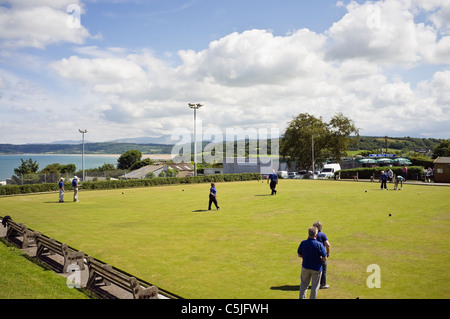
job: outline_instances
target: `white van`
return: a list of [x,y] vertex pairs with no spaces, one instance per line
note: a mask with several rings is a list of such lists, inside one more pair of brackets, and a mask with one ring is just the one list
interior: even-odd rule
[[340,170],[341,170],[340,164],[336,163],[331,163],[329,164],[325,164],[320,173],[318,177],[318,178],[323,179],[333,178],[335,173],[336,172]]
[[278,176],[279,176],[284,179],[288,178],[288,172],[286,171],[277,171]]

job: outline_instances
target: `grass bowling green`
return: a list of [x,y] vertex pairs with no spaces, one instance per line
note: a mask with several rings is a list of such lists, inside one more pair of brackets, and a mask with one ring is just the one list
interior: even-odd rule
[[[72,202],[72,191],[66,191],[64,203],[58,203],[58,193],[52,193],[4,197],[0,198],[0,216],[10,215],[13,220],[85,252],[162,288],[186,298],[246,298],[289,299],[298,298],[301,267],[301,259],[296,255],[299,242],[307,238],[307,230],[317,219],[323,223],[323,230],[331,244],[327,278],[330,288],[319,291],[318,298],[381,298],[385,299],[424,298],[442,299],[450,297],[450,276],[446,269],[449,265],[450,241],[450,187],[404,184],[403,190],[393,191],[393,185],[388,183],[389,191],[380,191],[380,183],[318,180],[280,180],[277,195],[271,196],[269,186],[265,181],[227,182],[216,183],[220,210],[208,210],[209,183],[106,190],[80,190],[78,203]],[[379,288],[373,287],[375,281]]]

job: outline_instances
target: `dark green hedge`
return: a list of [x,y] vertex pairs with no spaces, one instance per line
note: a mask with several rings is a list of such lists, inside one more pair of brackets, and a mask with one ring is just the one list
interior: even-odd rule
[[[240,174],[229,174],[213,175],[189,177],[166,177],[146,179],[141,179],[98,181],[87,181],[82,183],[82,189],[86,189],[90,190],[97,189],[112,189],[138,187],[157,186],[162,185],[185,184],[200,183],[219,182],[242,181],[258,180],[261,179],[261,174],[257,173],[244,173]],[[0,196],[5,195],[9,195],[33,193],[58,191],[58,183],[44,183],[42,184],[10,185],[2,186],[0,188]],[[72,187],[70,182],[65,184],[66,189],[71,189]]]
[[[375,174],[375,178],[381,175],[381,171],[386,171],[391,169],[395,175],[402,175],[402,166],[394,166],[392,167],[383,167],[363,168],[345,169],[340,171],[342,175],[349,176],[358,174],[358,179],[370,179],[371,176]],[[424,181],[425,174],[424,173],[424,168],[421,166],[408,166],[407,180],[415,180]]]

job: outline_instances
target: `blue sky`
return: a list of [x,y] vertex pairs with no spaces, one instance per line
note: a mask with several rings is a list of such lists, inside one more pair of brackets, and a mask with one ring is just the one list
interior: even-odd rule
[[[364,135],[450,138],[450,1],[440,0],[326,1],[286,1],[252,0],[241,1],[183,0],[170,1],[96,0],[0,0],[0,126],[0,143],[24,144],[80,139],[78,128],[88,129],[88,141],[103,141],[146,136],[157,138],[170,136],[179,129],[192,129],[192,112],[186,105],[190,102],[201,102],[205,104],[198,114],[203,130],[214,129],[225,132],[226,128],[277,128],[282,132],[292,117],[300,113],[309,113],[327,120],[339,112],[352,119]],[[79,25],[74,19],[79,11]]]

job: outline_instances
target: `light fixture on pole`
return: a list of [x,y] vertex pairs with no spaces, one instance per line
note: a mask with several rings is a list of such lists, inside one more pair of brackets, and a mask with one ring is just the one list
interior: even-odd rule
[[85,180],[85,176],[84,161],[84,134],[88,132],[86,129],[84,130],[79,129],[79,132],[82,133],[82,179],[83,183]]
[[194,110],[194,176],[197,176],[197,158],[196,143],[197,145],[196,138],[197,137],[196,130],[196,113],[197,109],[198,109],[204,105],[200,103],[188,103],[188,106]]

